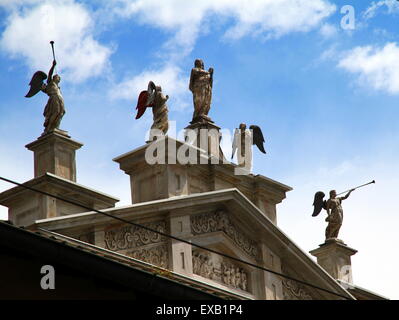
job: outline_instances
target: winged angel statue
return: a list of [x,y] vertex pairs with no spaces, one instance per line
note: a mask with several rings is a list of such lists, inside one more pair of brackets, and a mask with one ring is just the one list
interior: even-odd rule
[[315,194],[313,206],[314,206],[314,211],[312,215],[313,217],[318,215],[324,208],[327,212],[327,216],[326,221],[328,225],[325,232],[326,241],[328,239],[337,238],[340,229],[342,225],[343,219],[343,210],[341,205],[342,201],[348,198],[351,193],[355,190],[355,188],[350,190],[344,197],[337,197],[337,193],[334,189],[330,191],[330,197],[327,201],[323,199],[325,195],[321,190]]
[[262,153],[266,154],[264,147],[264,139],[263,134],[259,126],[251,125],[247,131],[246,124],[242,122],[239,127],[235,130],[232,148],[232,159],[234,156],[236,151],[238,150],[237,157],[239,167],[244,167],[250,171],[252,164],[252,150],[251,146],[255,144]]
[[168,95],[164,96],[162,92],[162,88],[160,86],[156,86],[154,82],[150,81],[148,84],[148,88],[147,91],[142,91],[139,95],[136,110],[137,108],[137,112],[136,119],[139,119],[145,112],[148,107],[151,107],[153,111],[153,124],[150,131],[150,141],[152,141],[154,136],[161,134],[165,135],[167,132],[169,127],[168,118],[168,109],[166,103],[169,97]]
[[[43,114],[45,118],[44,125],[44,130],[43,135],[50,133],[59,128],[60,123],[65,113],[64,102],[60,89],[59,84],[61,80],[60,76],[57,74],[53,75],[56,64],[56,60],[54,58],[53,63],[48,75],[43,71],[39,71],[35,72],[29,84],[30,85],[30,89],[26,96],[27,98],[32,97],[40,91],[46,93],[49,97],[48,101],[45,107]],[[47,83],[45,84],[44,82],[47,78]]]

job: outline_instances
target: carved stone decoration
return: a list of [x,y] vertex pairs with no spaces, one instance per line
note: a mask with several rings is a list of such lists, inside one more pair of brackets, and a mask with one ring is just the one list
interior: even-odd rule
[[285,278],[282,282],[283,288],[283,292],[284,300],[313,300],[312,296],[304,289],[302,285],[294,281],[286,279]]
[[163,268],[168,268],[168,250],[166,245],[162,245],[160,246],[155,247],[148,249],[143,249],[131,251],[126,253],[127,255],[139,260],[141,260],[151,264],[156,265]]
[[250,256],[256,259],[259,251],[255,242],[251,240],[242,233],[230,220],[227,214],[220,210],[213,213],[207,214],[195,215],[190,217],[191,221],[191,230],[194,235],[196,235],[213,232],[222,231],[227,235],[245,252]]
[[248,274],[246,271],[230,261],[214,259],[212,255],[209,253],[201,251],[193,251],[193,273],[201,276],[221,283],[225,285],[236,289],[240,289],[245,291],[249,291],[248,286]]
[[[132,248],[136,248],[142,246],[154,243],[158,243],[165,240],[164,237],[157,233],[141,228],[129,225],[120,228],[111,230],[105,231],[105,236],[104,238],[107,249],[115,251],[120,250],[124,250]],[[157,231],[165,233],[166,229],[166,222],[162,220],[145,224],[143,225]]]

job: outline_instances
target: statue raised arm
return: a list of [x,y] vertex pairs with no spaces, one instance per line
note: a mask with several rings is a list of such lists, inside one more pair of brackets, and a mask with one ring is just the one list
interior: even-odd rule
[[[56,64],[56,60],[53,60],[53,64],[49,71],[48,77],[43,71],[37,71],[33,76],[30,83],[30,89],[26,97],[31,97],[35,95],[40,91],[46,93],[49,97],[48,101],[45,107],[43,114],[45,118],[44,124],[44,131],[42,135],[50,133],[59,128],[62,118],[65,113],[64,101],[60,89],[59,84],[61,80],[60,76],[57,74],[53,75]],[[43,82],[47,78],[47,85]]]

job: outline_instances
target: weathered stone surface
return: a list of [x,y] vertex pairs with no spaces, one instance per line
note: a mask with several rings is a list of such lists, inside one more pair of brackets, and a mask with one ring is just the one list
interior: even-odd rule
[[[176,161],[176,155],[182,146],[188,148],[192,148],[196,153],[199,149],[185,144],[167,136],[164,143],[165,147],[164,152],[166,156],[170,153],[175,155],[173,162],[167,156],[164,164],[148,164],[145,157],[147,145],[115,158],[114,161],[119,163],[121,169],[130,176],[131,192],[132,203],[137,203],[168,198],[175,196],[187,195],[225,189],[236,188],[239,190],[263,212],[273,222],[277,224],[276,205],[284,199],[288,191],[292,190],[290,187],[261,175],[254,175],[236,176],[234,170],[237,166],[231,163],[223,164],[199,164],[195,165],[185,164],[181,164]],[[217,153],[219,149],[213,150]]]
[[199,250],[195,250],[193,253],[193,273],[218,282],[232,288],[250,292],[249,281],[249,275],[245,268],[230,260],[223,258],[211,253]]
[[[164,237],[157,233],[138,227],[131,225],[127,225],[125,226],[105,231],[104,239],[106,246],[106,248],[114,251],[135,248],[151,244],[160,242],[165,241],[165,237]],[[164,233],[166,232],[166,221],[156,221],[149,223],[145,224],[145,226],[154,230]]]
[[323,243],[316,249],[309,252],[316,257],[319,265],[324,269],[335,279],[344,281],[347,283],[353,283],[352,275],[351,260],[351,256],[357,253],[357,250],[349,247],[340,240],[334,239],[330,239]]
[[83,144],[70,138],[65,131],[55,130],[54,131],[40,137],[36,140],[25,147],[34,153],[34,178],[38,177],[46,173],[51,173],[63,178],[76,182],[76,168],[75,151],[83,146]]
[[[22,226],[28,226],[32,224],[37,220],[43,219],[54,218],[76,213],[82,212],[82,207],[78,205],[74,205],[58,199],[18,186],[0,193],[0,204],[9,208],[9,218],[15,225]],[[83,186],[74,182],[60,177],[50,173],[47,173],[41,176],[25,182],[25,185],[45,192],[71,200],[91,208],[100,209],[110,208],[114,207],[118,199],[92,189]]]
[[259,251],[255,242],[242,233],[237,226],[233,223],[231,221],[226,213],[222,211],[218,211],[213,213],[207,214],[197,215],[191,216],[191,230],[194,235],[222,231],[232,239],[239,248],[240,248],[250,256],[256,259]]

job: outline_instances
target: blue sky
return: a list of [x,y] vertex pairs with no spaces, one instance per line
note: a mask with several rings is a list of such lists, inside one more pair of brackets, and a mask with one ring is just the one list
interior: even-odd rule
[[[254,171],[289,185],[295,188],[278,207],[278,225],[305,251],[312,250],[323,241],[325,223],[323,218],[310,218],[313,195],[318,190],[328,191],[334,188],[340,191],[375,179],[377,184],[357,191],[344,203],[345,216],[340,238],[359,251],[352,259],[354,283],[398,300],[396,271],[399,266],[397,251],[398,206],[396,199],[398,182],[399,94],[399,3],[395,1],[253,0],[250,7],[245,0],[196,1],[64,0],[0,0],[0,174],[23,182],[33,177],[33,155],[23,146],[39,137],[43,129],[42,113],[47,97],[42,93],[30,99],[24,99],[32,73],[37,70],[48,71],[52,58],[49,41],[54,39],[62,90],[67,112],[60,127],[85,145],[77,154],[78,182],[119,197],[122,204],[129,204],[129,179],[111,159],[143,144],[145,131],[151,126],[151,112],[138,121],[134,120],[136,100],[139,92],[145,89],[149,80],[154,80],[169,97],[169,119],[176,122],[177,130],[184,128],[191,119],[193,107],[187,80],[195,58],[203,58],[206,68],[215,68],[212,106],[209,116],[223,129],[232,131],[242,122],[260,125],[266,138],[266,156],[255,150],[254,155]],[[354,8],[354,28],[341,27],[341,20],[347,15],[340,10],[346,4]],[[7,209],[0,206],[0,218],[7,218]],[[11,186],[0,182],[0,190],[7,190]]]

